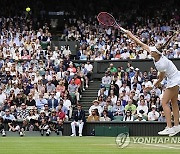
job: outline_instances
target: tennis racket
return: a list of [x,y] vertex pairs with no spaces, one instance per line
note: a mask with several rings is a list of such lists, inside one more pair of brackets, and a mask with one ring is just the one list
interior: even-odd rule
[[100,12],[97,17],[97,20],[103,25],[110,27],[114,27],[119,29],[126,33],[128,31],[126,30],[119,25],[116,21],[114,17],[110,14],[106,12]]

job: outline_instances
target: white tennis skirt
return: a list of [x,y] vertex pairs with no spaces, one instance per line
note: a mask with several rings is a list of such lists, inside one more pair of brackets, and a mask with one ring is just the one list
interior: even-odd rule
[[171,88],[178,85],[179,87],[180,85],[180,71],[178,71],[173,77],[167,80],[167,84],[166,88]]

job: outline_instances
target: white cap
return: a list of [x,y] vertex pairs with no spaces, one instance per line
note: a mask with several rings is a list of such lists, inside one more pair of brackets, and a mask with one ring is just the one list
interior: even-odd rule
[[157,49],[155,46],[151,46],[153,47],[149,47],[150,51],[152,52],[156,52],[161,55],[163,54],[159,51]]
[[135,68],[131,66],[130,69],[134,69]]
[[156,105],[152,105],[151,109],[152,108],[156,108]]
[[139,68],[134,69],[137,71],[139,71]]

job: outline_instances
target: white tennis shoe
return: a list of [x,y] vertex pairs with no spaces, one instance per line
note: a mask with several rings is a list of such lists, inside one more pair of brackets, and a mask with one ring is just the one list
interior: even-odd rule
[[158,135],[169,135],[170,137],[170,134],[174,134],[175,132],[176,131],[172,128],[166,127],[165,129],[159,132],[158,131]]
[[174,129],[174,133],[168,135],[170,136],[170,137],[175,135],[179,133],[180,131],[180,125],[176,126],[171,127]]

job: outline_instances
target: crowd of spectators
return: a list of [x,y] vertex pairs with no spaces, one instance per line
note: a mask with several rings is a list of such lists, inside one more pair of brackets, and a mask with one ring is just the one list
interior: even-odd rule
[[[119,67],[118,68],[114,67],[112,62],[109,67],[105,73],[105,75],[102,79],[101,87],[98,92],[98,96],[97,100],[94,100],[93,105],[89,109],[89,114],[88,121],[147,121],[159,121],[164,122],[166,121],[163,109],[161,104],[162,96],[164,90],[166,86],[166,78],[161,83],[161,87],[158,87],[150,91],[149,92],[148,87],[152,87],[153,83],[157,80],[158,74],[157,70],[154,68],[150,68],[150,70],[142,72],[138,68],[134,68],[130,63],[127,64],[127,68]],[[180,94],[179,94],[177,103],[178,103],[180,107]],[[172,122],[173,120],[173,113],[172,115]]]
[[4,130],[19,131],[23,135],[24,130],[40,130],[43,136],[45,130],[48,136],[50,132],[55,130],[58,134],[62,128],[63,122],[69,120],[72,116],[73,107],[77,104],[81,96],[81,93],[87,88],[92,76],[93,67],[89,61],[81,65],[77,66],[70,60],[71,52],[67,47],[62,51],[55,47],[51,48],[51,34],[49,30],[49,25],[46,23],[40,27],[36,27],[33,19],[28,14],[24,14],[20,16],[0,17],[0,116],[1,120],[0,125],[0,131],[4,132]]
[[[106,27],[99,24],[96,18],[98,13],[103,10],[98,10],[97,6],[93,5],[97,10],[94,10],[95,13],[90,15],[88,14],[84,14],[81,16],[75,15],[76,12],[72,15],[68,17],[62,37],[66,40],[77,40],[80,44],[80,48],[77,54],[77,59],[84,60],[90,59],[91,60],[108,60],[131,59],[148,59],[152,57],[144,50],[135,44],[135,42],[131,40],[125,35],[118,30],[114,28],[110,27]],[[170,3],[166,3],[166,7],[162,8],[163,9],[155,8],[153,10],[153,15],[150,16],[150,8],[142,8],[134,7],[131,11],[127,9],[125,14],[120,11],[124,10],[120,6],[121,2],[116,6],[112,6],[116,8],[108,13],[113,14],[116,18],[118,22],[123,27],[131,31],[141,40],[145,43],[150,45],[154,45],[158,46],[164,44],[171,35],[173,30],[178,31],[180,26],[179,21],[180,17],[178,8],[172,7]],[[169,58],[180,58],[180,33],[177,37],[172,40],[167,48],[163,52],[164,55]],[[118,11],[116,10],[118,5],[120,7]],[[138,12],[143,12],[144,10],[144,14]],[[93,9],[90,6],[89,9]]]
[[[16,3],[6,9],[2,9],[0,13],[0,112],[0,129],[4,135],[4,130],[19,131],[23,135],[24,130],[40,130],[42,136],[45,131],[48,136],[51,130],[58,133],[63,130],[63,122],[71,118],[74,105],[78,104],[80,98],[82,93],[89,85],[89,83],[92,79],[93,68],[89,60],[106,60],[129,59],[142,59],[151,58],[146,51],[144,51],[125,35],[116,29],[104,27],[97,22],[96,16],[99,11],[94,5],[97,4],[92,1],[90,4],[85,6],[90,8],[89,14],[80,11],[84,7],[78,3],[73,7],[80,8],[79,10],[65,11],[65,27],[61,38],[64,40],[75,40],[79,42],[80,46],[76,58],[82,60],[87,60],[84,64],[76,65],[72,62],[70,49],[68,47],[60,49],[57,46],[51,47],[52,36],[50,31],[51,26],[45,19],[45,8],[43,3],[39,2],[31,8],[33,11],[26,13],[24,5]],[[165,121],[160,102],[163,88],[158,88],[148,93],[144,87],[147,84],[152,84],[153,80],[157,78],[157,71],[152,68],[150,72],[140,72],[139,68],[134,69],[129,63],[126,71],[121,67],[115,68],[112,63],[102,79],[101,88],[98,93],[98,100],[94,101],[92,106],[89,111],[90,115],[86,121],[110,121],[120,117],[125,121],[132,120],[158,120]],[[127,11],[126,15],[121,10],[119,14],[116,6],[113,10],[109,11],[114,14],[120,24],[134,33],[144,42],[157,45],[162,44],[172,35],[171,30],[179,30],[179,10],[169,7],[168,13],[163,9],[160,11],[154,9],[154,16],[144,16],[138,12],[138,8],[134,7],[131,11]],[[167,49],[162,52],[169,58],[180,58],[180,35],[173,39]],[[10,1],[2,2],[1,8],[6,6]],[[35,16],[38,11],[41,17]],[[75,122],[72,126],[74,133]],[[77,125],[83,125],[83,121]],[[35,0],[31,2],[35,4]]]

